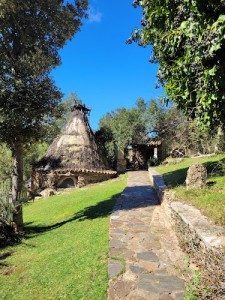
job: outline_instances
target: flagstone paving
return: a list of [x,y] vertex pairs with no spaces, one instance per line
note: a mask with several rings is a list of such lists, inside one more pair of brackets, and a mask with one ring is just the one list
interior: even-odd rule
[[159,204],[156,194],[150,184],[147,171],[134,171],[128,173],[128,184],[116,204],[110,220],[110,256],[108,264],[108,272],[110,277],[108,295],[108,300],[130,299],[135,300],[179,300],[184,299],[183,293],[184,289],[184,280],[183,273],[185,261],[185,255],[178,246],[178,241],[162,208]]

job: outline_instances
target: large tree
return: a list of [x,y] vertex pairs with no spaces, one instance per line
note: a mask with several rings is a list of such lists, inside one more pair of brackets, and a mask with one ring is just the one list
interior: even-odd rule
[[65,45],[66,41],[71,39],[81,26],[81,22],[87,8],[87,0],[76,0],[73,4],[60,0],[42,1],[24,0],[0,0],[0,62],[1,66],[0,71],[0,141],[5,143],[11,148],[14,159],[12,187],[12,199],[14,204],[17,204],[22,187],[23,181],[23,171],[22,169],[23,153],[25,145],[32,140],[39,139],[44,132],[43,128],[53,118],[59,113],[58,105],[61,100],[62,95],[50,77],[50,73],[53,68],[60,64],[60,58],[58,51]]
[[133,32],[132,38],[128,40],[128,44],[133,40],[138,41],[140,45],[144,46],[148,44],[152,45],[152,55],[150,61],[159,63],[158,79],[164,85],[169,98],[173,100],[190,118],[195,118],[202,124],[213,127],[225,123],[225,58],[224,54],[225,48],[225,2],[222,0],[210,0],[206,1],[198,0],[136,0],[132,2],[135,7],[139,5],[143,8],[143,17],[141,21],[143,28]]
[[136,106],[129,109],[124,108],[126,107],[118,108],[113,112],[108,113],[100,119],[99,123],[100,129],[105,129],[105,131],[110,130],[112,134],[114,141],[119,147],[123,148],[129,144],[135,143],[139,143],[143,142],[147,140],[147,125],[149,118],[147,114],[147,105],[143,98],[139,98],[136,103]]

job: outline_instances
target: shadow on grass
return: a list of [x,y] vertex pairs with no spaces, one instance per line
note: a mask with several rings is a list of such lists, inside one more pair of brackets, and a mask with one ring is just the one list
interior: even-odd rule
[[[58,228],[70,222],[77,221],[81,222],[88,219],[91,220],[99,218],[103,218],[109,216],[113,210],[129,210],[133,208],[150,206],[158,204],[158,200],[155,195],[154,191],[150,187],[142,186],[135,187],[126,187],[122,194],[115,194],[109,199],[100,202],[95,205],[87,207],[83,210],[78,212],[72,217],[61,222],[58,222],[52,225],[46,226],[32,226],[33,223],[25,224],[25,238],[27,239],[32,238],[38,234],[50,231]],[[116,202],[118,198],[119,201],[117,202],[120,205],[115,206]]]
[[3,267],[5,267],[9,265],[3,261],[5,260],[10,256],[12,255],[12,252],[7,252],[1,255],[0,256],[0,268]]
[[[167,186],[173,188],[185,184],[187,173],[189,167],[184,168],[180,169],[174,171],[163,174],[163,177]],[[225,168],[225,160],[224,158],[218,161],[210,161],[203,163],[207,170],[208,176],[212,175],[216,177],[216,176],[220,176],[224,175],[224,171],[221,166],[224,165],[224,170]]]
[[78,212],[73,216],[72,217],[61,222],[58,222],[52,225],[46,226],[34,226],[30,225],[33,223],[25,224],[25,238],[29,238],[33,237],[37,234],[43,233],[49,231],[59,228],[68,223],[75,221],[83,221],[87,219],[94,219],[106,217],[111,213],[116,202],[120,194],[115,194],[109,199],[100,202],[95,205],[87,207],[83,210]]
[[163,178],[165,182],[165,184],[169,187],[173,188],[177,186],[182,185],[185,183],[186,175],[187,177],[187,172],[188,168],[182,168],[184,169],[180,169],[170,172],[166,172],[168,173],[163,174]]

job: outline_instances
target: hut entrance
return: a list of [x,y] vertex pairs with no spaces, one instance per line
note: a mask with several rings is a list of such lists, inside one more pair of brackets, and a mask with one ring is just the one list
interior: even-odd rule
[[62,180],[58,186],[60,188],[74,188],[76,185],[75,180],[74,180],[71,178],[64,178],[66,179]]

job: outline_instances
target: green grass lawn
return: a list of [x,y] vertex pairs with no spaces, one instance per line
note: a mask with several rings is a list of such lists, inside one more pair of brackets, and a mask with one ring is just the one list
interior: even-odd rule
[[106,299],[108,283],[107,266],[107,260],[109,252],[109,247],[108,243],[109,217],[116,200],[126,185],[126,176],[122,175],[119,179],[101,183],[65,194],[35,201],[24,206],[25,237],[20,245],[5,248],[0,251],[0,299],[54,299],[95,300]]
[[[201,210],[204,214],[212,219],[216,224],[225,225],[225,155],[216,155],[214,156],[205,157],[197,158],[186,158],[178,163],[172,163],[176,160],[171,161],[168,165],[161,165],[155,168],[157,171],[163,175],[166,184],[176,192],[176,199],[183,202],[189,203],[195,206]],[[203,190],[198,189],[186,190],[185,185],[185,181],[187,173],[188,167],[192,164],[198,162],[202,163],[206,166],[208,173],[207,188]],[[223,170],[217,165],[223,163]]]

